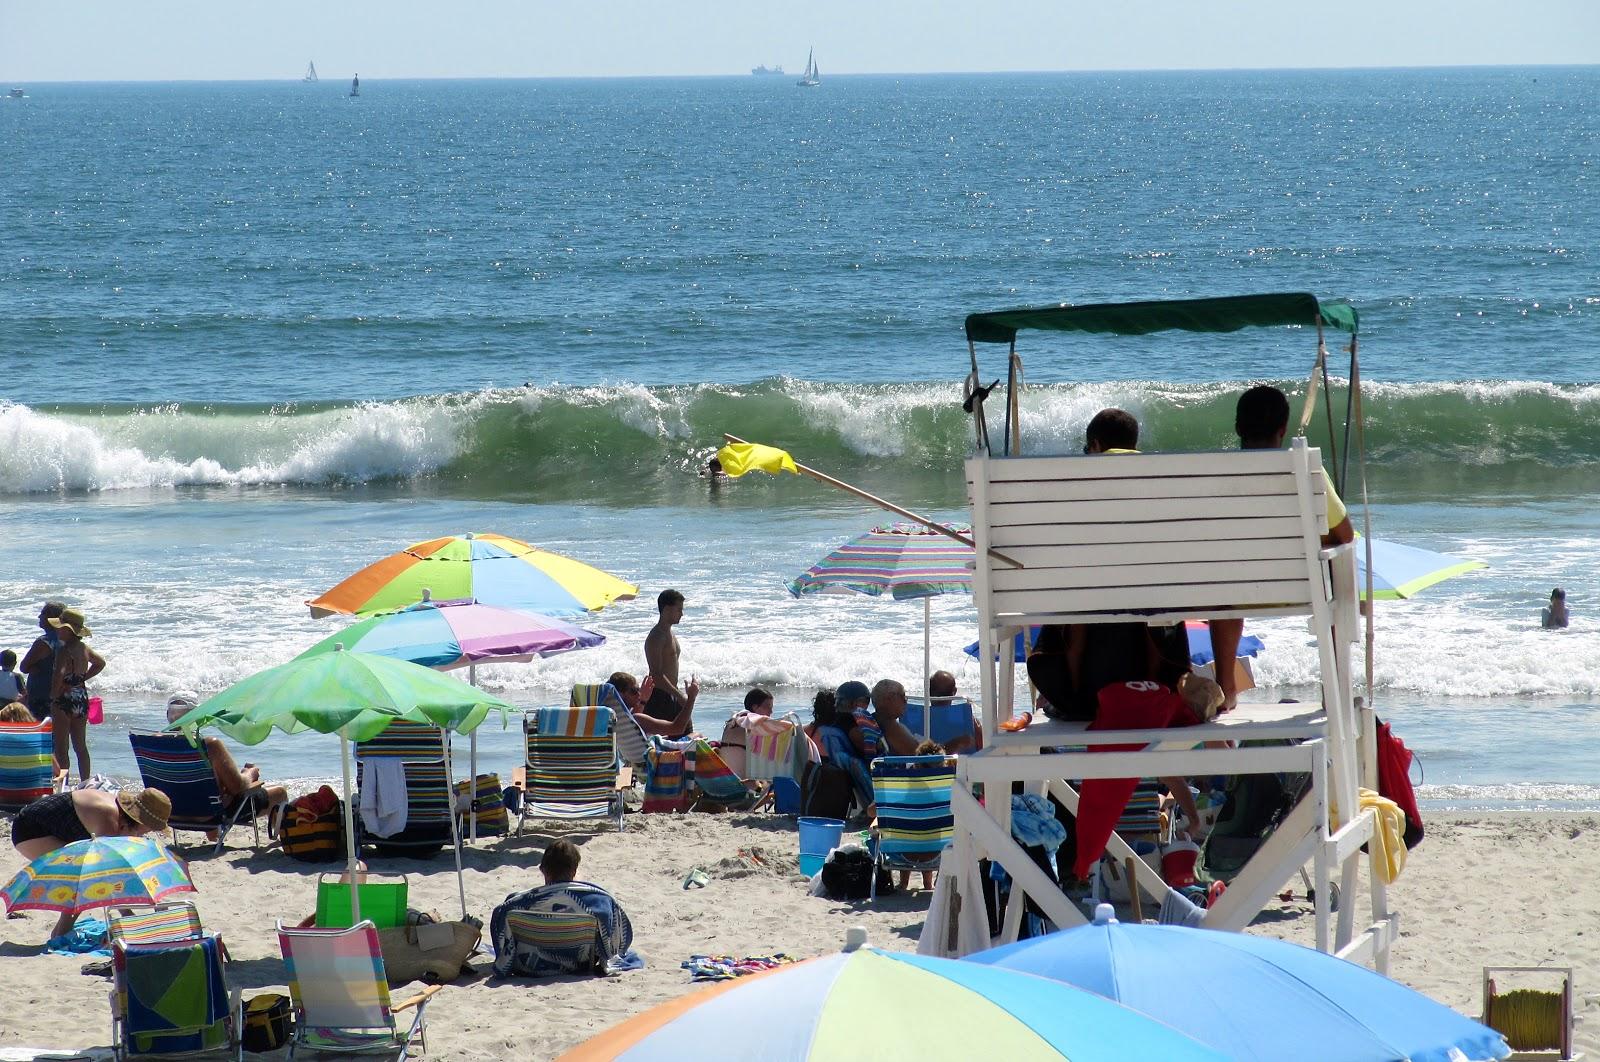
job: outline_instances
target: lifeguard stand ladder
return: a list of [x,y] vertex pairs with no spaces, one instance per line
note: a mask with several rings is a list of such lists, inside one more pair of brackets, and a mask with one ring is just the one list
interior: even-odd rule
[[[1045,457],[974,457],[965,463],[976,547],[975,592],[979,617],[983,750],[960,759],[952,803],[956,830],[946,866],[955,870],[951,920],[928,926],[932,951],[957,954],[1016,939],[1027,898],[1062,928],[1087,919],[1011,837],[1009,791],[1019,781],[1028,792],[1053,794],[1071,810],[1078,802],[1072,779],[1303,772],[1313,779],[1309,792],[1203,916],[1206,927],[1241,931],[1309,861],[1315,880],[1316,946],[1384,971],[1398,927],[1379,877],[1369,869],[1370,919],[1356,932],[1358,859],[1374,828],[1373,812],[1358,810],[1358,784],[1377,789],[1372,712],[1358,712],[1353,698],[1349,642],[1359,637],[1353,551],[1348,545],[1325,551],[1326,503],[1320,452],[1297,438],[1287,450]],[[1000,731],[997,723],[1013,717],[1016,686],[1010,639],[1030,625],[1151,621],[1308,615],[1318,646],[1321,704],[1242,704],[1216,722],[1179,730],[1094,731],[1040,716],[1019,733]],[[1013,881],[998,940],[991,938],[976,865],[984,857],[1000,864]],[[1137,885],[1158,901],[1168,890],[1156,870],[1135,859]],[[1114,834],[1108,851],[1121,862],[1133,851]],[[1138,745],[1138,751],[1089,751],[1101,745]],[[1342,899],[1335,920],[1330,901],[1337,880]],[[983,804],[971,794],[979,782],[989,795]],[[1345,824],[1329,828],[1334,804]]]

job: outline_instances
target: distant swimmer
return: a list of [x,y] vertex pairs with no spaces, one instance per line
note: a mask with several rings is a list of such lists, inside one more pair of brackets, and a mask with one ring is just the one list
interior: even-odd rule
[[1564,590],[1558,587],[1552,590],[1549,605],[1541,610],[1541,626],[1546,629],[1563,629],[1569,626],[1569,617]]

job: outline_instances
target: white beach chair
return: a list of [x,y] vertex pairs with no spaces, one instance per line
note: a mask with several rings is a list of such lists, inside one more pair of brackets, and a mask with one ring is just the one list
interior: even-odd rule
[[[1241,930],[1309,860],[1314,865],[1317,947],[1384,968],[1396,928],[1380,882],[1373,881],[1370,925],[1354,932],[1357,858],[1372,829],[1371,812],[1355,812],[1363,765],[1375,772],[1373,757],[1359,755],[1358,743],[1371,732],[1369,710],[1359,726],[1351,695],[1348,640],[1358,632],[1351,547],[1323,551],[1319,540],[1327,525],[1320,453],[1297,439],[1288,450],[1073,457],[973,458],[966,463],[977,551],[975,590],[979,614],[983,751],[960,758],[952,802],[957,829],[946,867],[990,857],[1009,873],[1014,883],[998,943],[1016,940],[1026,896],[1061,927],[1087,919],[1011,837],[1009,800],[974,800],[971,787],[981,781],[993,794],[1020,780],[1033,792],[1049,791],[1074,811],[1078,795],[1068,779],[1304,772],[1313,778],[1309,795],[1261,847],[1205,917],[1205,926]],[[1308,615],[1318,642],[1322,704],[1242,705],[1213,723],[1176,730],[1085,731],[1086,724],[1037,719],[1021,732],[1002,732],[996,724],[1013,716],[1014,676],[1010,639],[1027,625],[1151,621]],[[960,874],[959,919],[986,919],[982,895],[968,895],[974,875]],[[1137,885],[1159,900],[1168,890],[1156,870],[1135,859]],[[930,940],[975,939],[974,926],[929,926]],[[1334,927],[1329,898],[1336,868],[1344,899]],[[1334,802],[1350,821],[1334,831],[1329,827],[1329,805]],[[1115,834],[1108,849],[1120,863],[1133,853]],[[1134,745],[1138,751],[1089,752],[1089,746]],[[1259,738],[1277,740],[1272,746],[1242,745]]]

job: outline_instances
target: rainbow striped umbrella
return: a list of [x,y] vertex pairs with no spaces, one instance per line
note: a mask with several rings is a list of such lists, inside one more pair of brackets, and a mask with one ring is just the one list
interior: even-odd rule
[[1228,1057],[1158,1022],[1094,994],[1041,978],[974,963],[871,948],[819,958],[733,981],[674,1000],[620,1024],[561,1056],[561,1062],[645,1062],[713,1057],[730,1050],[771,1062],[806,1062],[827,1059],[937,1059],[954,1058],[1096,1062],[1222,1060]]
[[150,837],[103,837],[76,841],[38,857],[18,872],[0,893],[8,911],[41,910],[73,915],[87,910],[125,904],[155,904],[173,894],[195,891],[185,869],[160,842]]
[[438,600],[473,599],[483,604],[512,607],[555,616],[573,615],[600,610],[615,601],[633,599],[638,587],[578,561],[502,535],[466,533],[416,543],[361,570],[318,597],[307,602],[313,616],[380,613],[405,608],[424,600],[427,590]]
[[[832,551],[787,585],[795,597],[817,593],[857,593],[875,596],[889,595],[899,601],[952,593],[971,593],[973,549],[943,534],[915,524],[898,523],[885,527],[876,527]],[[965,534],[972,532],[969,525],[955,525],[953,529]]]

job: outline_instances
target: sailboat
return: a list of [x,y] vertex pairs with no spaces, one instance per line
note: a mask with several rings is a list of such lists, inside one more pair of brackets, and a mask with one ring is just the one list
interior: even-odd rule
[[349,94],[350,97],[358,97],[360,93],[360,87],[359,76],[358,74],[353,77]]
[[820,72],[814,61],[814,48],[808,54],[808,61],[802,77],[796,82],[799,87],[816,87],[820,85]]
[[315,67],[314,62],[308,62],[308,67],[306,72],[302,79],[303,82],[312,83],[320,81]]

